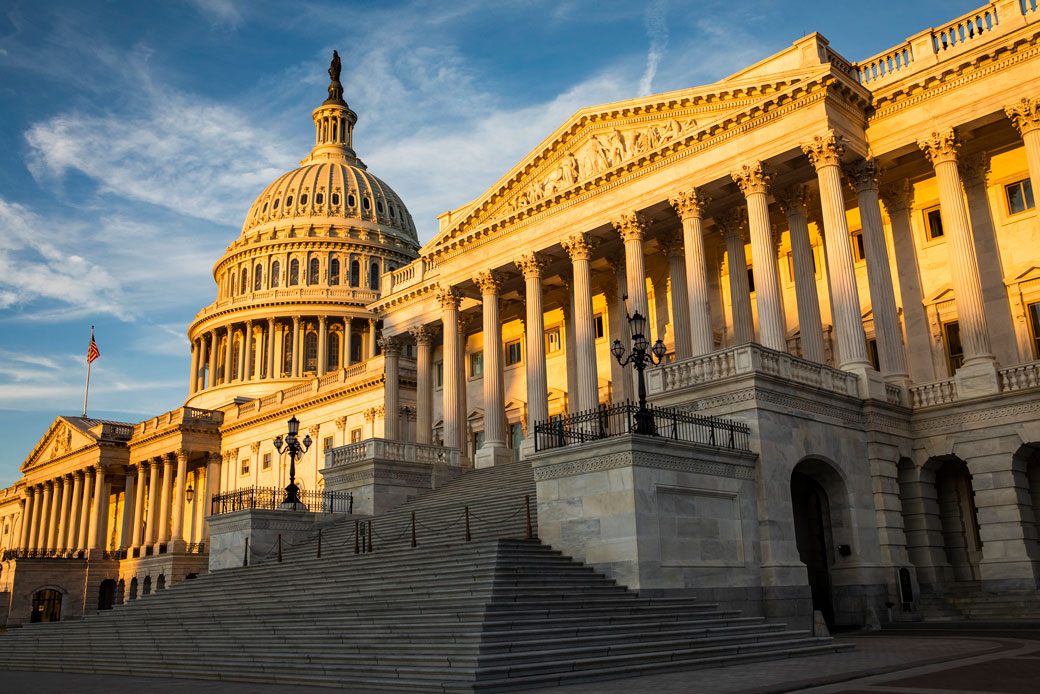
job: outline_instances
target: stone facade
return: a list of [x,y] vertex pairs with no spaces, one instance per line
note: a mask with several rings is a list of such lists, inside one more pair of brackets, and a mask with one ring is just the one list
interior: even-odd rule
[[[582,109],[477,199],[441,215],[437,236],[421,247],[401,199],[361,163],[352,147],[357,115],[336,95],[313,111],[317,142],[310,156],[263,191],[214,271],[218,297],[188,327],[193,352],[185,406],[137,425],[60,417],[23,466],[23,481],[0,493],[0,541],[8,553],[0,578],[15,623],[47,582],[17,576],[85,561],[87,574],[126,583],[126,568],[169,557],[169,580],[185,579],[209,530],[207,505],[217,493],[286,486],[289,460],[272,446],[293,415],[314,443],[296,464],[296,480],[306,492],[353,489],[361,512],[376,513],[466,470],[524,456],[537,466],[542,539],[649,593],[691,592],[777,619],[807,620],[814,607],[835,623],[858,624],[869,611],[916,619],[914,596],[949,591],[1036,591],[1040,572],[1040,360],[1040,234],[1034,192],[1040,183],[1040,13],[1014,0],[999,0],[856,64],[845,59],[818,33],[715,84]],[[539,451],[535,424],[576,417],[637,397],[636,377],[610,355],[614,338],[630,347],[629,313],[647,318],[649,343],[661,339],[665,362],[646,373],[653,405],[741,422],[750,432],[746,453],[625,436]],[[52,581],[69,596],[63,619],[89,611],[101,588],[85,595]]]

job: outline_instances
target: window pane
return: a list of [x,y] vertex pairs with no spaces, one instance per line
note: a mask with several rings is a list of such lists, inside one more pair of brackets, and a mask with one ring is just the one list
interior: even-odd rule
[[1040,359],[1040,302],[1029,304],[1028,309],[1033,349],[1034,351],[1034,357]]
[[272,287],[278,287],[279,285],[280,264],[278,261],[274,261],[271,268],[270,285]]
[[948,364],[951,376],[963,363],[963,350],[960,338],[959,329],[959,324],[956,320],[943,325],[943,330],[948,360]]
[[943,237],[944,233],[940,211],[938,208],[930,210],[927,215],[929,239],[935,239]]
[[477,377],[483,375],[483,353],[481,352],[470,355],[470,375],[473,377]]
[[749,291],[749,293],[755,293],[755,287],[753,269],[748,267],[747,272],[747,276]]

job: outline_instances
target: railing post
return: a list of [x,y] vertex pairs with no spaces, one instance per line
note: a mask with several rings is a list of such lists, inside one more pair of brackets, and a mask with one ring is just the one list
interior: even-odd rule
[[371,553],[373,550],[373,539],[372,520],[369,520],[368,523],[367,552]]
[[465,541],[470,543],[471,539],[470,523],[469,510],[468,506],[465,506],[464,515],[465,513]]
[[249,565],[248,561],[249,557],[249,539],[247,536],[245,539],[244,551],[243,564],[244,567]]
[[533,539],[533,533],[530,503],[530,495],[525,495],[526,517],[526,539]]
[[322,546],[322,531],[319,527],[318,533],[317,544],[317,558],[321,558],[322,554],[321,550]]
[[414,510],[411,514],[411,547],[414,548],[417,546],[416,535],[416,518]]
[[280,563],[282,562],[282,538],[281,534],[278,534],[277,539],[277,562]]
[[360,523],[358,519],[355,519],[355,542],[354,553],[359,555],[360,551],[360,537],[359,533]]

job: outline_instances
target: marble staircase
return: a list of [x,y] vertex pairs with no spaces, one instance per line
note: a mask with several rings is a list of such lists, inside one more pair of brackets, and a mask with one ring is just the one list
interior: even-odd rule
[[[359,691],[491,692],[679,669],[710,667],[840,650],[833,641],[684,598],[644,598],[531,538],[527,539],[526,494],[535,500],[530,466],[520,463],[473,471],[373,521],[372,551],[355,554],[355,522],[349,519],[323,531],[319,559],[317,535],[257,564],[206,575],[79,621],[29,625],[0,636],[0,668],[231,680],[296,685],[346,687]],[[465,539],[465,506],[470,505],[470,542]],[[417,546],[412,547],[412,513],[416,519]]]

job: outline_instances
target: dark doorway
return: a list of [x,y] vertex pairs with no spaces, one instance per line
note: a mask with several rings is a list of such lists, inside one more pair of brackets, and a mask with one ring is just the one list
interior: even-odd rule
[[945,551],[947,560],[953,569],[955,580],[963,582],[978,581],[981,577],[979,566],[982,556],[982,545],[975,504],[972,477],[965,462],[959,459],[951,458],[942,463],[935,473],[935,484]]
[[794,471],[791,480],[791,491],[797,547],[801,561],[806,565],[814,610],[821,612],[828,623],[834,623],[834,614],[830,575],[831,554],[830,525],[830,511],[826,493],[821,485],[809,475]]
[[138,582],[136,577],[131,579],[129,591],[129,599],[133,600],[137,599],[138,595]]
[[146,596],[150,594],[152,585],[151,578],[150,576],[146,576],[143,582],[142,596]]
[[99,587],[98,610],[107,610],[112,608],[115,603],[116,591],[116,582],[112,579],[107,579],[102,581]]
[[30,623],[59,621],[61,609],[62,596],[59,591],[51,589],[45,589],[39,591],[33,595],[32,610]]

